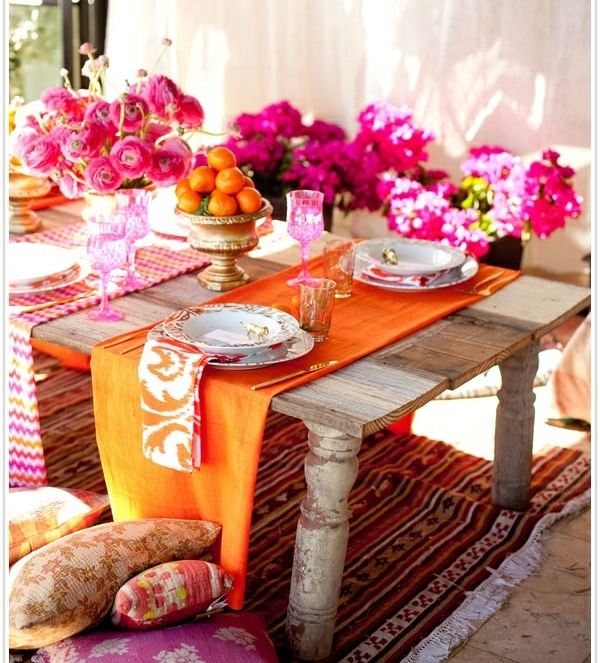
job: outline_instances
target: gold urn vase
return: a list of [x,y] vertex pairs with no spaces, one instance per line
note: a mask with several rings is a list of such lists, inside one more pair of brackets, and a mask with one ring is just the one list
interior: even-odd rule
[[41,222],[37,214],[29,208],[30,202],[35,199],[45,196],[50,192],[52,185],[48,178],[34,176],[15,170],[9,170],[9,232],[16,234],[24,234],[36,231],[40,227]]
[[188,243],[195,249],[211,256],[211,265],[199,273],[198,280],[207,289],[215,291],[227,291],[249,282],[249,276],[236,262],[236,257],[253,249],[258,245],[258,236],[256,230],[257,221],[270,217],[273,209],[268,200],[264,199],[262,207],[255,213],[230,216],[202,216],[184,212],[176,207],[176,214],[188,220],[190,224]]

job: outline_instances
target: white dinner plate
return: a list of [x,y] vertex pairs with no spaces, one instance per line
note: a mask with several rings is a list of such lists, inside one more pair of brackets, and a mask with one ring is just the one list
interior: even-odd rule
[[91,269],[87,260],[83,257],[76,266],[76,269],[67,273],[64,278],[52,281],[44,285],[36,286],[9,287],[8,292],[9,296],[27,295],[31,295],[48,292],[68,287],[76,284],[86,279],[91,274]]
[[290,339],[298,332],[299,326],[298,322],[293,316],[274,308],[251,304],[224,303],[193,306],[176,312],[167,318],[163,323],[164,333],[177,340],[192,344],[207,353],[229,356],[234,355],[249,355]]
[[[457,248],[426,240],[398,237],[400,238],[386,238],[367,240],[356,245],[356,256],[391,274],[402,275],[423,275],[451,269],[460,266],[465,260],[465,254]],[[397,264],[391,264],[383,259],[386,251],[391,251],[397,260]]]
[[[212,358],[207,361],[213,368],[235,371],[250,370],[285,362],[302,357],[309,353],[314,348],[314,339],[306,332],[299,328],[297,333],[289,339],[281,343],[275,348],[268,348],[234,361]],[[166,335],[162,325],[158,325],[149,332],[148,338],[160,339],[161,335]]]
[[392,283],[388,280],[378,280],[369,276],[368,271],[360,261],[356,263],[354,277],[357,281],[387,290],[399,292],[419,292],[448,287],[459,284],[473,277],[478,272],[479,266],[478,262],[469,255],[461,266],[445,271],[425,284],[411,283],[407,282],[399,283]]
[[9,243],[7,254],[7,272],[9,289],[18,288],[40,288],[71,277],[78,271],[78,255],[75,251],[52,245],[42,243],[22,242]]

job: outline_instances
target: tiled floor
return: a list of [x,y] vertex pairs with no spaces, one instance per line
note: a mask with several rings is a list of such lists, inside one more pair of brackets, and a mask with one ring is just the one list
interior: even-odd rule
[[[500,611],[481,624],[478,631],[460,648],[450,656],[452,663],[586,663],[591,660],[590,627],[591,576],[590,557],[591,525],[590,509],[581,514],[561,520],[550,528],[544,544],[548,557],[536,574],[518,585]],[[492,397],[431,402],[417,412],[413,426],[414,432],[446,441],[467,452],[487,458],[493,458],[493,436],[497,399]],[[583,433],[550,427],[544,423],[549,410],[549,389],[541,386],[536,391],[536,419],[534,435],[534,452],[546,445],[573,446],[589,452],[591,438]]]

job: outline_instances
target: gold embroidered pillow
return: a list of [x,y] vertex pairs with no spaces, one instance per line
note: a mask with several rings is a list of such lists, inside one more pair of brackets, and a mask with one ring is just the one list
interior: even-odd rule
[[113,624],[129,629],[146,629],[179,623],[207,611],[211,612],[222,609],[226,605],[223,599],[232,587],[232,579],[220,566],[201,560],[183,560],[165,563],[144,571],[128,581],[118,591],[113,605],[111,617]]
[[75,531],[91,526],[98,520],[109,505],[108,496],[82,490],[44,486],[33,488],[10,488],[7,503],[7,512],[9,539],[9,565],[13,563],[30,552]]
[[108,613],[117,591],[129,578],[150,567],[172,560],[198,558],[216,541],[221,529],[219,525],[207,521],[172,519],[146,519],[134,521],[102,524],[69,535],[45,546],[18,561],[10,570],[8,581],[9,607],[9,647],[16,649],[34,649],[61,640],[101,621]]

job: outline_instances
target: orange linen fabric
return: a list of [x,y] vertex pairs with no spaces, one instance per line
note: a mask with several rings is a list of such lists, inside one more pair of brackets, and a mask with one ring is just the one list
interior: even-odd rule
[[54,187],[49,193],[49,194],[43,197],[31,200],[29,204],[29,209],[34,210],[38,210],[73,202],[73,199],[70,199],[61,194],[57,187]]
[[85,372],[89,372],[90,366],[90,357],[82,353],[64,347],[58,344],[52,343],[31,337],[31,345],[34,349],[52,356],[60,360],[63,365],[68,368]]
[[[92,352],[92,372],[97,442],[115,520],[160,517],[208,519],[223,525],[219,562],[234,579],[234,586],[229,598],[230,607],[240,610],[243,606],[248,545],[255,484],[266,417],[273,396],[335,370],[420,329],[478,300],[480,296],[465,294],[455,287],[416,293],[391,292],[355,282],[352,297],[336,301],[330,335],[325,342],[317,343],[309,355],[284,364],[246,371],[229,371],[206,367],[202,383],[202,467],[190,474],[168,469],[145,459],[142,450],[142,432],[138,364],[142,350],[126,334],[122,344],[114,343],[117,337],[97,345]],[[292,267],[217,297],[212,302],[239,302],[267,305],[292,303],[295,292],[285,281],[298,273],[298,267]],[[249,390],[251,385],[314,363],[336,358],[340,363],[334,367],[256,391]],[[511,271],[483,265],[473,282],[497,270],[500,275]],[[320,257],[308,263],[314,276],[321,272]],[[150,326],[139,331],[137,344],[142,343]]]

